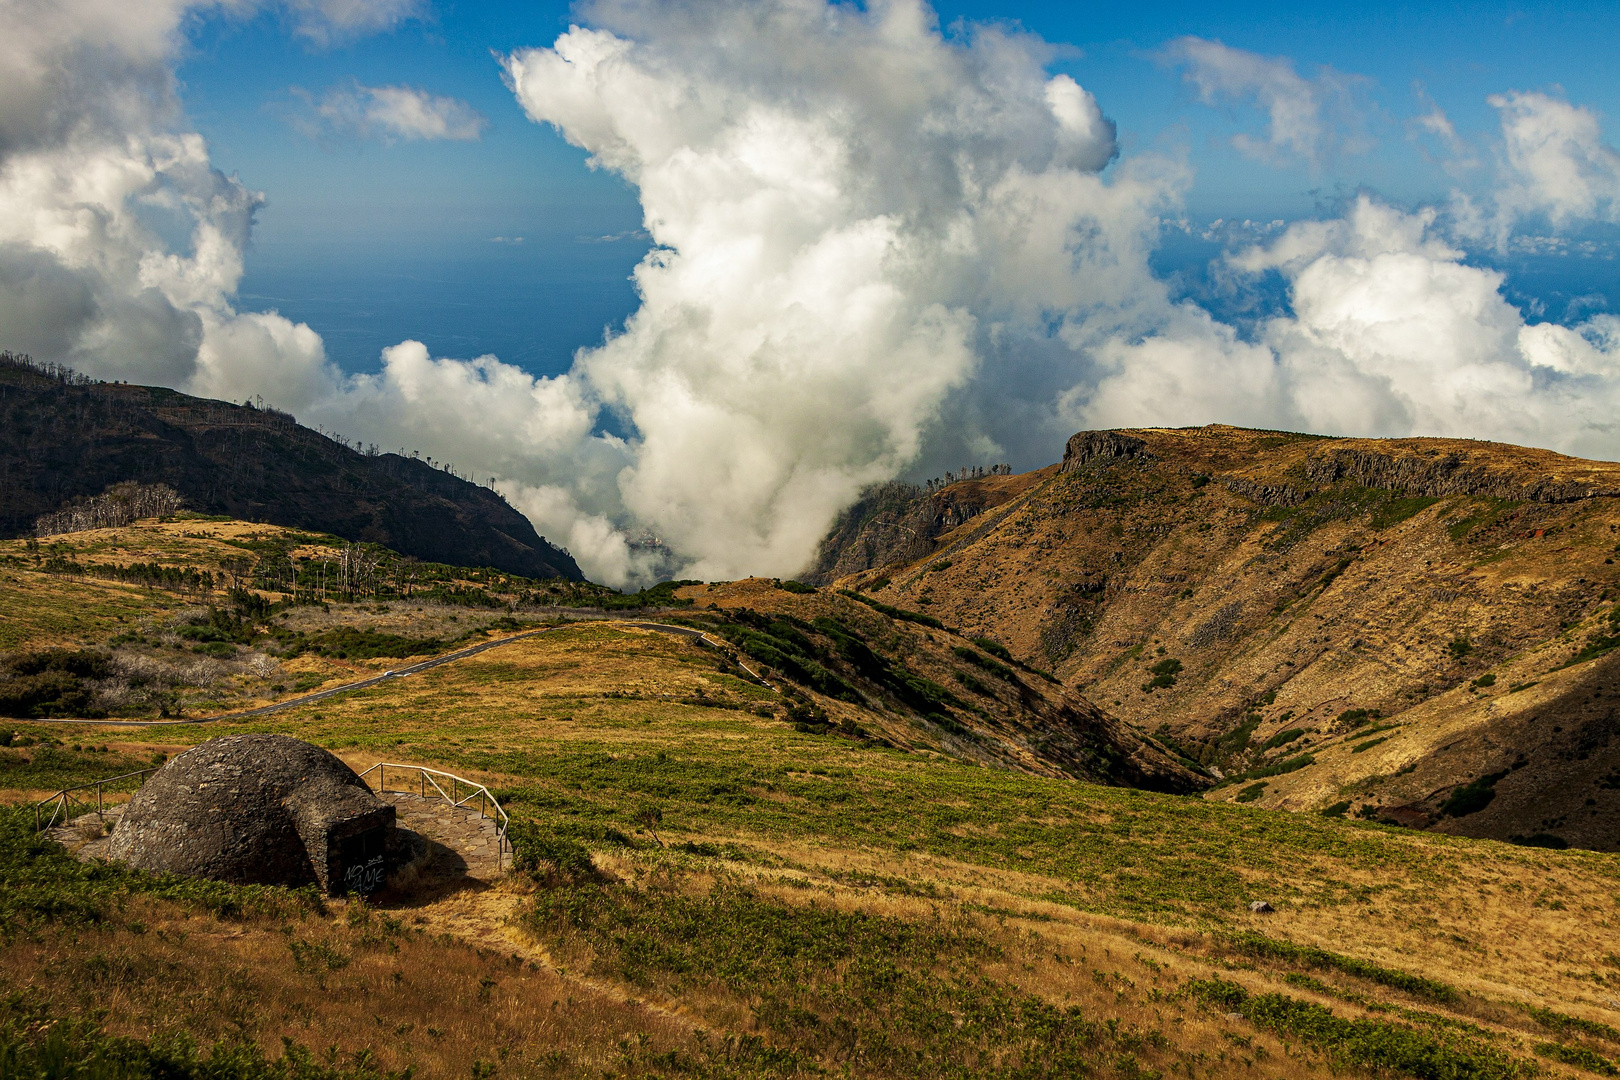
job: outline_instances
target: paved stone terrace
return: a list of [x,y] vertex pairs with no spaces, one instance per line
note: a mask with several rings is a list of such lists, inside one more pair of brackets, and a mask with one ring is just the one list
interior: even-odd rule
[[505,860],[501,859],[496,820],[486,812],[484,818],[479,816],[477,800],[459,808],[436,796],[425,799],[417,794],[390,792],[380,797],[396,806],[397,826],[419,833],[461,859],[463,875],[490,884],[503,873]]

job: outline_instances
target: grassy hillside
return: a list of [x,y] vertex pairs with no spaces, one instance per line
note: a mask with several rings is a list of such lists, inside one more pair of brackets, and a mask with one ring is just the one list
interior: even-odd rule
[[[1464,834],[1612,849],[1620,845],[1620,745],[1611,652],[1620,642],[1620,465],[1572,459],[1542,451],[1458,440],[1348,440],[1212,427],[1077,435],[1062,466],[1018,477],[992,477],[876,506],[863,522],[845,521],[822,555],[822,570],[886,603],[925,611],[970,635],[988,635],[1229,781],[1209,797],[1289,809],[1366,816]],[[931,536],[924,552],[894,549],[886,539],[907,529]]]
[[[503,1075],[802,1076],[1324,1075],[1338,1067],[1424,1077],[1587,1073],[1566,1063],[1614,1059],[1618,864],[1612,855],[1527,849],[983,768],[943,754],[818,733],[726,703],[775,704],[771,692],[718,670],[712,650],[666,635],[592,624],[567,629],[261,723],[131,733],[74,729],[73,740],[110,746],[105,754],[62,748],[64,758],[136,759],[230,730],[281,730],[333,747],[358,767],[380,758],[438,764],[494,781],[515,817],[524,872],[498,889],[377,913],[260,890],[240,898],[102,871],[88,885],[47,850],[5,855],[6,982],[26,992],[8,1006],[16,1033],[49,1017],[90,1020],[108,1035],[252,1044],[275,1057],[285,1035],[338,1064],[462,1076],[480,1059]],[[58,730],[19,725],[23,738],[62,738]],[[1253,899],[1269,900],[1276,914],[1250,914]]]
[[205,715],[271,701],[384,670],[405,656],[424,657],[548,618],[551,612],[645,607],[668,597],[624,596],[600,586],[554,579],[541,582],[505,573],[408,560],[375,545],[354,545],[333,536],[191,515],[114,529],[96,529],[37,540],[0,541],[0,715],[159,718]]
[[[656,621],[700,627],[719,644],[592,618],[398,680],[243,723],[117,729],[14,721],[1,726],[0,780],[12,798],[138,766],[220,733],[281,730],[331,748],[359,768],[381,759],[437,765],[491,782],[514,816],[520,871],[498,886],[377,909],[272,889],[235,889],[82,866],[30,836],[31,816],[7,810],[0,832],[0,1058],[16,1076],[48,1075],[51,1060],[99,1061],[103,1076],[529,1076],[716,1077],[1311,1077],[1371,1073],[1432,1079],[1608,1075],[1620,1054],[1620,856],[1525,847],[1073,780],[1131,733],[994,648],[839,594],[756,581],[680,588]],[[170,618],[183,597],[11,567],[13,589],[131,588],[131,605],[85,615],[59,643],[78,646],[125,620]],[[364,633],[409,629],[469,608],[372,602],[292,609]],[[158,531],[142,539],[200,564],[207,543]],[[1039,745],[1060,719],[1069,723],[1069,743]],[[359,669],[397,661],[318,659]]]

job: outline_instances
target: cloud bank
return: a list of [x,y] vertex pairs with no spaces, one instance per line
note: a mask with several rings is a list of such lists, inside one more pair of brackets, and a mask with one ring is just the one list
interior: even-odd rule
[[1612,419],[1620,396],[1620,320],[1604,314],[1573,328],[1548,323],[1532,325],[1501,295],[1502,275],[1463,263],[1463,253],[1439,237],[1434,209],[1409,214],[1361,195],[1339,220],[1296,223],[1272,244],[1240,252],[1229,260],[1237,272],[1280,274],[1286,283],[1291,313],[1264,321],[1248,341],[1198,312],[1188,312],[1137,344],[1116,339],[1103,349],[1113,369],[1090,391],[1077,387],[1078,412],[1096,425],[1202,423],[1215,419],[1337,434],[1485,437],[1607,457],[1620,450],[1620,432]]
[[800,2],[740,6],[626,5],[593,9],[597,29],[571,28],[552,48],[521,51],[507,59],[508,78],[523,108],[637,187],[656,250],[635,272],[643,304],[613,340],[580,356],[576,370],[637,432],[618,485],[625,510],[693,560],[687,573],[794,572],[831,516],[867,484],[893,475],[914,460],[946,397],[973,377],[982,359],[980,340],[993,324],[1038,319],[1052,270],[1066,277],[1063,234],[1084,219],[1102,229],[1109,194],[1096,174],[1115,154],[1114,132],[1089,94],[1068,76],[1047,77],[1040,43],[986,28],[959,45],[942,40],[927,8],[913,2],[875,5],[867,11]]
[[[1541,93],[1501,94],[1496,190],[1490,202],[1411,212],[1361,195],[1335,220],[1298,222],[1227,259],[1230,276],[1281,282],[1288,310],[1241,330],[1172,295],[1148,264],[1166,215],[1177,213],[1190,173],[1174,156],[1119,157],[1113,123],[1078,81],[1046,71],[1053,53],[1042,41],[993,26],[942,33],[926,4],[896,0],[856,8],[808,0],[752,0],[720,6],[638,0],[596,4],[551,45],[506,56],[504,74],[521,107],[637,188],[654,249],[634,273],[642,304],[623,326],[559,377],[537,379],[493,357],[449,360],[409,340],[385,351],[380,372],[350,378],[332,368],[318,334],[277,314],[234,309],[244,250],[261,196],[211,166],[203,139],[186,129],[171,75],[184,16],[209,4],[41,1],[0,8],[0,321],[17,347],[88,371],[232,399],[258,393],[301,417],[386,446],[411,446],[488,477],[598,579],[626,585],[671,572],[714,578],[797,572],[836,512],[865,485],[915,467],[1006,460],[1038,465],[1077,427],[1222,421],[1338,433],[1483,435],[1609,457],[1619,451],[1620,319],[1532,325],[1502,296],[1500,275],[1466,263],[1458,240],[1495,234],[1532,214],[1560,223],[1615,217],[1616,161],[1590,112]],[[1255,154],[1315,160],[1344,146],[1324,119],[1337,83],[1301,78],[1288,63],[1186,38],[1172,47],[1203,95],[1258,102],[1270,125]],[[399,138],[476,137],[479,118],[421,90],[355,86],[330,102],[329,128]],[[415,10],[394,0],[333,2],[283,8],[311,41],[392,25]],[[1426,129],[1456,136],[1437,109]]]

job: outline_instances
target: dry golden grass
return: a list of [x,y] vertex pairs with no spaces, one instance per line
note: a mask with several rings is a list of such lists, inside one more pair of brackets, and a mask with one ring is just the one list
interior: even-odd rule
[[[1574,459],[1544,451],[1468,441],[1327,439],[1213,426],[1187,431],[1133,430],[1151,456],[1048,476],[1013,499],[947,533],[911,561],[855,574],[889,604],[926,611],[967,632],[994,636],[1024,660],[1049,666],[1110,713],[1176,740],[1186,755],[1235,774],[1309,752],[1316,760],[1269,782],[1257,798],[1262,806],[1314,812],[1340,803],[1430,825],[1450,789],[1523,762],[1489,813],[1440,823],[1445,829],[1502,839],[1550,835],[1577,846],[1613,849],[1620,831],[1620,789],[1605,781],[1620,764],[1601,713],[1572,724],[1519,722],[1535,710],[1536,699],[1507,700],[1508,687],[1541,681],[1536,697],[1580,679],[1558,669],[1580,650],[1613,634],[1607,617],[1620,590],[1620,513],[1615,464]],[[1542,502],[1459,493],[1434,498],[1323,480],[1307,466],[1312,458],[1368,454],[1399,458],[1415,474],[1455,458],[1472,491],[1492,477],[1507,496],[1544,484],[1572,485],[1563,497]],[[1370,709],[1403,725],[1375,748],[1350,752],[1362,743],[1339,717]],[[1261,750],[1267,738],[1298,729],[1304,733],[1286,745]],[[1180,663],[1169,686],[1155,664]],[[1472,685],[1482,675],[1495,678],[1494,690]],[[1252,716],[1247,744],[1235,730]],[[1561,796],[1545,807],[1536,796],[1547,791]]]
[[678,1017],[629,1002],[506,951],[498,952],[443,935],[432,912],[373,912],[357,923],[355,906],[335,905],[330,918],[315,916],[282,924],[255,919],[221,919],[150,901],[133,904],[116,927],[47,931],[0,948],[0,982],[65,1014],[103,1014],[109,1032],[143,1038],[186,1031],[203,1044],[249,1039],[277,1057],[284,1037],[344,1060],[368,1050],[379,1067],[430,1077],[466,1076],[473,1061],[496,1062],[504,1075],[580,1075],[612,1066],[619,1040],[645,1035],[656,1048],[689,1043],[689,1026]]

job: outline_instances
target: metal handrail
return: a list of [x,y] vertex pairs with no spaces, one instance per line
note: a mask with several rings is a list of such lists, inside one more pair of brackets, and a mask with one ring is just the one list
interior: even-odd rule
[[[513,851],[508,835],[510,821],[507,813],[485,786],[450,773],[421,766],[387,762],[378,762],[359,775],[365,781],[373,772],[377,773],[376,789],[380,795],[391,790],[401,793],[417,794],[426,799],[429,786],[442,798],[456,807],[463,807],[477,797],[480,817],[492,816],[496,824],[498,869],[504,869],[508,857]],[[387,769],[400,770],[417,773],[418,787],[386,788]],[[439,779],[450,781],[451,791],[446,793]],[[459,795],[462,785],[469,789],[466,796]],[[492,814],[485,813],[487,809],[492,809]]]
[[[144,776],[156,771],[157,765],[145,769],[62,789],[35,804],[36,822],[36,833],[54,827],[60,813],[62,822],[70,821],[69,811],[71,804],[80,800],[71,799],[72,793],[90,788],[95,788],[95,811],[99,816],[104,812],[103,790],[104,785],[138,776]],[[51,806],[51,811],[48,819],[43,816],[46,806]],[[88,807],[89,801],[85,798],[84,805]]]

